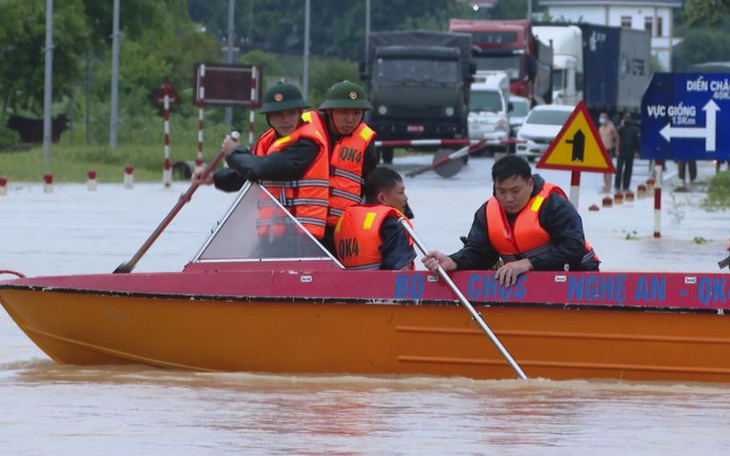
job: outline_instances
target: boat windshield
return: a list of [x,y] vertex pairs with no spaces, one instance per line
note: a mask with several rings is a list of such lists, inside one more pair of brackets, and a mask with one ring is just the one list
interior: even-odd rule
[[244,185],[231,207],[193,261],[198,262],[284,260],[324,260],[337,262],[321,245],[271,194],[257,183]]

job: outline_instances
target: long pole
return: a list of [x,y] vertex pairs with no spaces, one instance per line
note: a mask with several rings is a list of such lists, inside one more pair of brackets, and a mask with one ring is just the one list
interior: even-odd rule
[[[180,198],[176,204],[172,209],[129,261],[121,264],[115,269],[114,273],[131,273],[136,265],[182,208],[186,204],[188,203],[200,184],[196,182],[192,184]],[[226,150],[221,150],[216,156],[205,168],[200,176],[200,180],[204,180],[215,168],[220,161],[226,156]],[[231,136],[235,139],[240,138],[240,133],[232,131]]]
[[[438,270],[440,277],[444,280],[460,301],[467,309],[471,315],[490,339],[520,378],[524,380],[528,378],[526,375],[510,354],[473,306],[447,274],[443,268],[439,266]],[[398,222],[408,233],[421,252],[426,256],[428,250],[423,242],[418,236],[410,225],[405,217],[401,217]]]
[[366,18],[365,31],[365,52],[364,61],[368,61],[369,49],[369,43],[371,27],[371,0],[366,0],[366,10],[365,14]]
[[170,106],[170,99],[169,95],[170,89],[170,83],[166,77],[163,82],[163,92],[164,96],[163,101],[164,110],[163,114],[164,124],[164,150],[163,173],[163,186],[170,187],[172,182],[172,173],[170,157],[170,128],[169,124]]
[[653,238],[661,238],[661,205],[662,191],[663,169],[663,160],[655,160],[655,169],[654,173],[655,175],[654,198],[654,231]]
[[311,23],[311,0],[306,0],[305,7],[305,20],[304,55],[303,59],[304,63],[303,74],[303,95],[305,100],[308,100],[309,76],[310,31]]
[[258,69],[255,65],[251,69],[251,85],[249,109],[249,119],[248,142],[248,147],[253,148],[255,132],[255,109],[257,100],[258,88]]
[[92,71],[91,66],[91,53],[89,50],[86,55],[86,99],[85,116],[86,138],[86,143],[88,146],[91,142],[91,83]]
[[576,210],[578,210],[579,204],[579,194],[581,171],[572,171],[571,176],[571,180],[570,195],[569,197],[570,201]]
[[44,162],[49,165],[51,161],[51,134],[52,124],[51,120],[52,108],[52,88],[53,54],[53,0],[47,0],[46,22],[45,59],[44,104],[43,140],[44,150]]
[[[234,44],[234,22],[235,0],[229,0],[228,15],[228,26],[227,43],[226,64],[233,64],[234,58],[233,48]],[[232,121],[233,113],[231,107],[225,107],[225,123],[230,128]]]
[[196,170],[202,170],[203,160],[203,142],[204,120],[205,98],[205,64],[201,63],[199,67],[199,86],[198,121],[198,146],[196,162]]
[[117,145],[118,109],[118,87],[119,65],[119,26],[120,4],[120,0],[114,0],[113,11],[112,57],[111,103],[110,124],[110,149],[116,149]]

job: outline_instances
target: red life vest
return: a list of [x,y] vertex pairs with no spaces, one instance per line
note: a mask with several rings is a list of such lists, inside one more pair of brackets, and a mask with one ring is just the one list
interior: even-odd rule
[[334,227],[347,208],[357,204],[362,204],[363,168],[365,152],[371,142],[375,140],[376,134],[367,124],[361,122],[351,135],[342,137],[335,145],[330,160],[330,188],[329,211],[327,219],[328,226]]
[[[288,136],[275,139],[276,131],[272,128],[261,135],[255,146],[254,155],[263,156],[278,152],[301,139],[307,139],[317,143],[319,150],[318,155],[299,180],[291,181],[265,181],[261,183],[315,238],[321,239],[324,235],[327,213],[329,188],[328,140],[320,118],[307,111],[302,116],[303,123]],[[268,198],[263,197],[259,202],[259,214],[257,225],[260,236],[268,235],[274,237],[281,236],[287,225],[276,221],[283,215]]]
[[[404,216],[399,210],[385,205],[356,205],[348,208],[338,222],[335,228],[334,237],[337,258],[347,269],[371,269],[375,270],[380,269],[382,259],[380,230],[383,223],[387,217],[394,217],[399,218]],[[413,245],[413,241],[409,238],[409,242]]]
[[[486,204],[487,234],[492,247],[497,251],[504,262],[516,261],[525,257],[530,254],[535,254],[547,249],[551,243],[550,235],[540,226],[539,215],[545,200],[554,192],[566,198],[565,193],[557,186],[546,182],[540,191],[533,197],[529,201],[516,217],[514,227],[510,226],[506,213],[498,200],[493,196]],[[583,261],[593,258],[598,259],[589,243],[585,241],[585,253]]]

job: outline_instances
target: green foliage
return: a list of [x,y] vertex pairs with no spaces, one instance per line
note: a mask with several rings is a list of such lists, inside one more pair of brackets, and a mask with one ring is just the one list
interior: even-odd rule
[[[304,42],[304,0],[268,0],[264,1],[236,2],[235,27],[239,35],[235,42],[248,51],[256,49],[284,54],[302,54]],[[362,60],[365,46],[365,1],[350,2],[311,0],[311,55],[329,56],[352,60]],[[449,17],[466,17],[470,12],[466,5],[455,5],[454,0],[402,0],[378,1],[372,0],[371,5],[371,31],[400,30],[410,28],[424,28],[434,30],[446,30]],[[227,35],[227,0],[188,0],[189,12],[194,21],[203,23],[210,32],[221,40]]]
[[703,206],[709,209],[725,209],[730,208],[730,171],[724,171],[717,174],[710,179],[708,187],[707,196],[703,203]]
[[[659,59],[657,55],[652,55],[650,59],[650,74],[651,74],[662,71],[662,67],[660,63]],[[676,66],[676,62],[675,60],[675,64]]]
[[[38,115],[42,112],[44,84],[45,36],[45,0],[5,0],[0,3],[0,15],[4,24],[0,28],[0,49],[3,53],[0,59],[0,95],[5,106],[10,106],[14,110]],[[54,80],[54,98],[58,99],[69,92],[70,82],[79,76],[78,55],[86,49],[90,31],[81,0],[67,0],[62,2],[55,2],[54,17],[54,47],[53,58]]]
[[0,124],[0,152],[7,150],[14,144],[19,140],[19,136],[17,132],[13,130],[8,129],[4,124]]
[[701,25],[716,26],[720,24],[730,13],[730,0],[686,0],[684,7],[684,19],[688,25],[693,26]]
[[678,45],[675,60],[675,67],[676,71],[682,71],[692,64],[713,61],[725,61],[730,60],[730,33],[722,31],[701,29],[694,29],[689,31],[681,43]]
[[[325,94],[328,88],[335,83],[345,80],[359,83],[358,63],[328,58],[322,58],[312,57],[310,61],[310,87],[309,100],[313,107],[317,107],[324,99]],[[274,79],[284,78],[292,82],[296,81],[300,87],[303,70],[303,59],[300,55],[288,56],[284,58],[280,55],[258,51],[253,51],[244,55],[239,60],[240,64],[261,65],[264,77],[270,85]]]
[[[26,152],[8,153],[0,153],[0,168],[3,176],[14,182],[40,182],[43,174],[47,172],[52,173],[56,182],[85,182],[88,169],[97,170],[97,179],[101,182],[121,182],[125,165],[132,165],[135,169],[135,179],[139,181],[152,181],[161,179],[164,154],[162,123],[161,119],[159,123],[136,133],[148,140],[146,144],[121,143],[114,151],[107,145],[68,145],[67,140],[51,146],[51,165],[46,165],[43,158],[43,147],[39,145]],[[195,161],[197,154],[197,130],[189,128],[190,121],[180,119],[171,126],[171,138],[170,157],[172,162],[182,161]],[[222,139],[226,132],[222,125],[206,129],[204,159],[209,160],[217,153]],[[156,140],[149,141],[150,137]]]
[[706,243],[709,242],[706,238],[700,236],[696,236],[693,238],[693,242],[698,245],[701,245]]

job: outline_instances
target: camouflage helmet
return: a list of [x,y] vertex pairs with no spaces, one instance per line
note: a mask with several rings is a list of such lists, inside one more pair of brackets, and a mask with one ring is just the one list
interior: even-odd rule
[[310,107],[304,99],[299,89],[291,83],[279,82],[267,90],[263,98],[263,103],[258,112],[264,114],[285,111],[295,109],[306,109]]
[[331,87],[327,91],[324,103],[319,108],[320,110],[335,109],[353,109],[372,110],[371,104],[367,101],[363,88],[358,85],[346,80],[335,84]]

